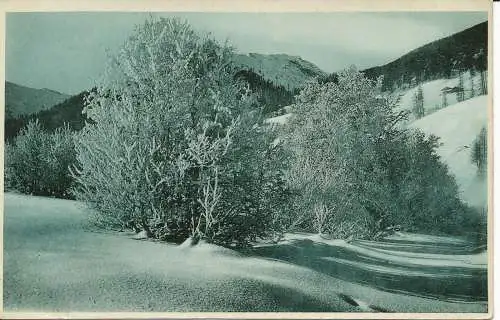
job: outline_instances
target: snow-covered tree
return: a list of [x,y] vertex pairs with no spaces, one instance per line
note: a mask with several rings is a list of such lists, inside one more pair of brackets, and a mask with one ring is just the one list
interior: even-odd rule
[[408,230],[449,231],[457,226],[465,209],[457,197],[458,191],[457,185],[435,153],[438,144],[435,138],[403,128],[398,124],[407,117],[406,112],[395,112],[396,99],[381,93],[381,81],[374,82],[367,79],[355,69],[351,68],[339,74],[339,83],[309,83],[302,91],[293,107],[293,116],[285,128],[284,138],[286,150],[291,153],[291,164],[287,174],[287,181],[299,195],[300,210],[305,218],[301,225],[309,223],[310,230],[322,233],[329,233],[335,237],[375,237],[388,228],[399,225]]
[[136,28],[134,33],[124,44],[117,55],[111,58],[101,85],[89,96],[85,112],[93,124],[87,124],[79,136],[77,146],[79,164],[75,168],[74,173],[78,183],[74,191],[75,195],[96,208],[96,221],[108,227],[143,229],[151,237],[181,241],[188,237],[217,241],[217,233],[228,213],[222,212],[220,206],[224,194],[232,191],[224,180],[229,166],[224,158],[237,146],[233,143],[234,133],[247,130],[249,126],[241,127],[241,116],[248,112],[253,101],[244,84],[234,80],[234,71],[231,63],[232,49],[217,42],[208,36],[199,36],[188,24],[177,19],[151,18]]
[[51,133],[46,131],[38,120],[29,122],[11,142],[6,144],[5,149],[5,187],[24,193],[43,196],[53,196],[63,198],[71,198],[69,190],[73,182],[69,169],[76,162],[73,134],[67,125],[57,129]]
[[[327,231],[338,237],[346,237],[353,234],[362,237],[370,235],[377,220],[381,220],[385,214],[379,201],[384,201],[383,194],[387,191],[382,187],[373,187],[385,185],[380,174],[382,170],[374,160],[376,141],[387,138],[391,129],[386,130],[391,111],[387,100],[380,96],[380,89],[353,68],[339,74],[339,83],[310,83],[302,91],[293,107],[294,116],[286,129],[285,146],[294,156],[288,175],[288,182],[302,194],[300,200],[304,214],[311,212],[310,221],[314,221],[315,229],[319,232]],[[366,207],[378,208],[371,212]]]

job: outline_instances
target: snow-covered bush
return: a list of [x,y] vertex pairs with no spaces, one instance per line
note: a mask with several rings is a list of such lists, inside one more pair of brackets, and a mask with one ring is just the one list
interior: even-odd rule
[[279,146],[273,146],[274,135],[264,126],[249,126],[253,123],[262,123],[261,114],[250,113],[242,119],[240,129],[234,134],[234,142],[237,147],[232,149],[225,158],[225,181],[228,192],[225,193],[221,200],[221,206],[225,212],[232,212],[231,217],[224,222],[231,226],[221,229],[221,236],[230,240],[238,239],[242,244],[248,244],[258,237],[265,238],[279,238],[282,233],[286,231],[286,220],[290,210],[291,196],[290,191],[284,180],[283,168],[285,164],[283,154]]
[[409,130],[400,135],[401,142],[388,145],[384,147],[390,158],[384,158],[384,165],[387,169],[387,174],[390,178],[391,193],[394,198],[394,209],[389,216],[390,224],[400,225],[407,230],[434,233],[458,234],[463,230],[469,227],[466,223],[473,210],[467,207],[459,198],[459,190],[454,177],[450,175],[448,168],[441,160],[436,150],[439,146],[439,139],[434,136],[427,136],[419,130]]
[[338,83],[309,83],[302,91],[293,107],[294,118],[285,126],[284,135],[285,147],[291,154],[292,159],[288,174],[288,182],[302,196],[298,197],[305,223],[301,224],[311,231],[322,232],[328,231],[335,237],[343,238],[352,236],[366,238],[374,237],[382,231],[397,226],[407,230],[420,230],[430,232],[447,232],[458,227],[466,208],[459,200],[457,185],[435,152],[437,141],[434,137],[425,137],[421,132],[410,132],[399,126],[399,122],[407,117],[407,113],[394,111],[396,100],[381,93],[381,81],[375,82],[367,79],[355,69],[351,68],[339,74]]
[[[142,229],[151,237],[167,240],[182,241],[190,236],[196,241],[201,238],[218,243],[243,243],[253,234],[258,234],[266,225],[258,224],[255,230],[248,227],[256,219],[254,213],[245,211],[238,201],[232,200],[247,193],[247,188],[236,189],[232,179],[238,179],[241,174],[236,169],[248,152],[236,153],[243,147],[238,140],[252,128],[255,123],[247,123],[248,115],[254,102],[246,86],[234,79],[234,72],[231,62],[232,49],[208,37],[199,36],[187,24],[176,19],[152,18],[137,28],[109,65],[104,80],[95,93],[90,95],[85,111],[94,124],[87,124],[77,138],[78,164],[74,173],[78,183],[74,190],[75,195],[97,209],[97,222],[106,227]],[[243,163],[242,173],[248,169]],[[241,234],[235,230],[247,230]]]
[[23,128],[18,136],[14,138],[13,142],[5,144],[5,184],[7,189],[13,189],[28,194],[66,198],[70,197],[69,190],[73,180],[70,174],[69,167],[75,164],[76,158],[74,146],[73,135],[70,129],[66,126],[58,129],[53,133],[49,133],[43,130],[38,121],[31,121]]

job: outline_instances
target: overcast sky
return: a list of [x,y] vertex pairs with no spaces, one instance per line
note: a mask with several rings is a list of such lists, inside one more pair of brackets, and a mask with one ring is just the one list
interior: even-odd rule
[[[401,12],[395,13],[190,13],[161,14],[165,16],[177,16],[187,19],[195,29],[205,32],[209,31],[220,40],[228,39],[240,52],[275,53],[285,53],[299,56],[314,63],[326,72],[333,72],[355,63],[360,69],[387,63],[424,44],[452,34],[487,20],[487,12],[449,12],[433,13]],[[134,25],[143,22],[148,13],[74,13],[8,13],[6,29],[6,77],[9,81],[35,88],[48,88],[71,94],[90,88],[101,73],[106,62],[106,52],[116,50],[133,30]]]

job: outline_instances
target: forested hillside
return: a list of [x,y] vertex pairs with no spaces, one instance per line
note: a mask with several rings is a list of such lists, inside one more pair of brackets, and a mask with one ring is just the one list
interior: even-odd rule
[[84,105],[85,98],[89,93],[88,91],[84,91],[76,95],[71,97],[62,102],[55,105],[50,108],[34,113],[13,118],[9,117],[5,118],[5,140],[10,140],[16,136],[19,132],[29,121],[38,119],[43,128],[51,132],[67,123],[70,129],[77,131],[84,127],[86,116],[82,112]]
[[384,75],[384,90],[390,91],[405,87],[413,86],[419,83],[431,80],[443,78],[449,78],[460,72],[471,70],[481,72],[487,70],[488,32],[488,23],[484,22],[450,36],[430,43],[416,49],[385,65],[367,69],[363,71],[367,77],[374,79],[381,75]]
[[20,85],[7,81],[5,83],[5,114],[7,119],[9,119],[32,114],[48,109],[70,97],[71,96],[49,89],[35,89]]

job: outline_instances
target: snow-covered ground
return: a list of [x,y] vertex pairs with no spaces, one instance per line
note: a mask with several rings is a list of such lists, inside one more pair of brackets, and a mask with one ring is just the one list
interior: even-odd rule
[[284,125],[288,120],[292,114],[291,113],[287,113],[279,116],[268,118],[264,120],[264,123],[274,125]]
[[471,151],[473,142],[479,133],[482,127],[488,127],[488,100],[487,96],[479,96],[450,106],[446,108],[424,117],[410,124],[410,127],[418,128],[426,133],[437,135],[440,139],[441,145],[438,150],[439,155],[448,166],[452,174],[456,177],[463,199],[472,205],[479,207],[486,207],[487,203],[487,179],[477,175],[477,168],[471,161]]
[[[7,312],[20,311],[66,312],[71,311],[244,311],[361,312],[379,310],[399,312],[487,312],[484,261],[473,263],[457,256],[442,253],[459,245],[463,256],[473,256],[459,240],[434,244],[444,252],[431,255],[430,263],[422,264],[430,256],[408,256],[407,246],[388,250],[376,248],[377,243],[347,243],[336,240],[322,240],[316,235],[298,234],[288,235],[284,242],[271,246],[257,247],[248,252],[238,252],[205,243],[194,247],[135,240],[128,234],[90,232],[85,227],[85,210],[78,202],[10,194],[6,194],[4,217],[4,307]],[[409,234],[402,234],[402,239],[392,239],[387,243],[408,245]],[[416,241],[412,250],[421,250],[421,241]],[[418,235],[428,241],[437,240]]]
[[[452,88],[459,85],[459,77],[455,77],[450,79],[439,79],[426,82],[422,84],[424,108],[427,115],[442,108],[442,104],[443,98],[442,93],[442,89],[447,87]],[[472,82],[470,72],[465,72],[463,76],[464,98],[467,99],[470,97],[472,85],[474,86],[474,91],[475,95],[479,95],[480,89],[480,74],[476,73],[472,78]],[[399,105],[399,109],[403,110],[412,110],[413,98],[418,88],[417,86],[401,93],[401,99]],[[446,96],[448,106],[454,105],[458,102],[456,93],[448,93]]]

